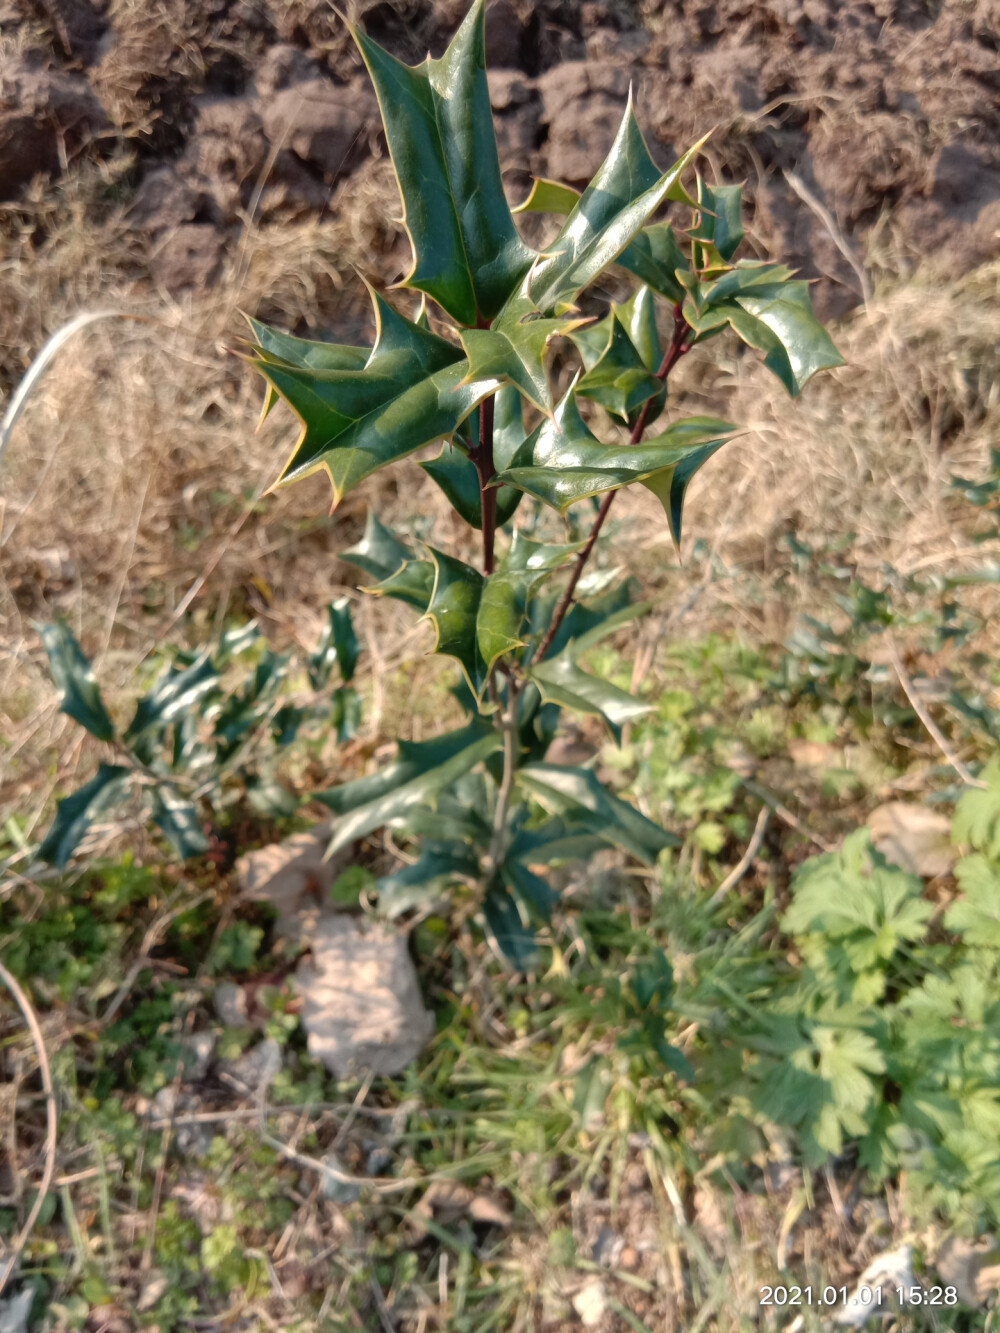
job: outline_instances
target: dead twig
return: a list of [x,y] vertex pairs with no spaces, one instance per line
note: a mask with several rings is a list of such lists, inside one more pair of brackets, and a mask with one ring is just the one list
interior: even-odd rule
[[0,961],[0,978],[9,990],[24,1018],[37,1054],[41,1079],[46,1099],[47,1119],[44,1169],[32,1206],[23,1226],[12,1244],[10,1257],[0,1277],[1,1294],[15,1271],[25,1246],[36,1223],[53,1180],[56,1159],[58,1120],[55,1096],[48,1056],[43,1034],[35,1012],[24,990],[4,965]]
[[760,811],[749,843],[740,861],[728,874],[708,900],[708,906],[712,907],[722,900],[731,889],[739,882],[749,869],[757,855],[765,835],[771,812],[769,806],[763,805]]
[[984,790],[988,784],[976,778],[958,756],[934,720],[923,700],[919,697],[907,673],[894,640],[890,636],[888,643],[890,661],[902,689],[914,711],[928,733],[952,768],[966,785]]

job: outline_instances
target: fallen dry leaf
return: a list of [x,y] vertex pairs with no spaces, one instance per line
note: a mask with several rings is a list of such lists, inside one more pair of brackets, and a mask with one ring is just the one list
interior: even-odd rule
[[398,1074],[412,1062],[434,1031],[434,1016],[425,1009],[405,937],[388,930],[382,924],[342,914],[320,915],[315,924],[311,957],[301,959],[294,977],[295,988],[302,1000],[301,1022],[307,1033],[309,1052],[338,1077],[367,1072],[388,1076]]
[[950,821],[946,816],[920,805],[903,802],[890,802],[876,808],[869,816],[868,823],[876,849],[892,864],[921,877],[932,878],[948,873],[958,858],[957,850],[950,842]]

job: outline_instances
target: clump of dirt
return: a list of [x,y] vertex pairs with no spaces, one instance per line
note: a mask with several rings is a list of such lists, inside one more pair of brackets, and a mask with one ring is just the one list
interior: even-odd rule
[[[663,0],[662,4],[494,0],[488,14],[488,52],[501,151],[515,193],[533,171],[584,183],[611,141],[631,81],[653,149],[663,161],[715,125],[707,153],[713,171],[724,179],[745,179],[756,245],[814,277],[821,314],[843,313],[862,297],[857,270],[874,235],[891,241],[897,263],[928,254],[961,273],[1000,251],[1000,17],[991,0]],[[152,9],[129,0],[0,0],[0,200],[10,205],[81,158],[126,165],[113,205],[126,208],[153,286],[170,294],[211,284],[221,272],[220,257],[251,210],[262,226],[292,216],[321,218],[343,201],[342,186],[379,145],[381,132],[375,100],[346,28],[324,0],[165,0]],[[360,0],[359,16],[374,37],[411,62],[441,48],[463,15],[465,0]]]

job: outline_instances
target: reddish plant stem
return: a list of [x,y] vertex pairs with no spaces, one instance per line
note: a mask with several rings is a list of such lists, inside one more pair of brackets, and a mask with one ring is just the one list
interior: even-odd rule
[[[547,631],[533,659],[533,664],[537,664],[544,659],[573,600],[575,589],[595,545],[600,532],[617,492],[612,490],[605,495],[585,545],[578,554],[566,588],[556,608]],[[691,331],[683,317],[680,304],[674,306],[674,333],[655,377],[664,382],[677,362],[689,349],[688,336]],[[630,435],[629,444],[634,446],[640,443],[653,403],[652,397],[644,405]]]
[[483,574],[488,576],[494,571],[494,551],[497,510],[497,491],[489,485],[495,474],[493,451],[494,413],[494,397],[490,396],[480,406],[480,431],[478,447],[472,452],[472,458],[477,468],[480,483],[483,547]]

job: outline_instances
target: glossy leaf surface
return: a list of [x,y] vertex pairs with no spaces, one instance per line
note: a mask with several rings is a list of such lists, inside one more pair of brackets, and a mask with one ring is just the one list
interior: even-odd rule
[[114,726],[102,700],[101,693],[90,664],[72,633],[65,624],[59,622],[39,627],[39,634],[48,656],[53,679],[60,692],[60,710],[83,726],[98,739],[109,742],[115,738]]
[[642,404],[661,393],[663,386],[645,363],[617,314],[613,312],[609,319],[606,345],[598,358],[577,382],[576,392],[597,402],[611,414],[627,422]]
[[516,971],[530,971],[539,961],[540,956],[533,930],[525,923],[517,902],[508,889],[501,884],[493,884],[488,888],[483,907],[486,926],[498,949],[509,961]]
[[166,784],[161,784],[153,790],[151,797],[151,809],[153,819],[174,851],[182,860],[203,854],[208,848],[208,842],[203,833],[197,810],[192,802],[182,797]]
[[[443,492],[462,519],[476,529],[481,529],[482,513],[479,472],[465,451],[479,438],[479,412],[478,407],[461,427],[454,444],[445,446],[438,458],[419,464]],[[514,388],[505,385],[497,393],[494,400],[494,420],[493,451],[495,468],[501,469],[527,459],[520,453],[526,441],[521,394]],[[524,493],[512,487],[499,487],[497,495],[497,527],[503,527],[515,513]]]
[[689,232],[691,237],[709,243],[720,260],[730,262],[746,234],[742,224],[742,187],[738,185],[722,185],[710,186],[703,180],[698,181],[698,201],[701,209],[699,224]]
[[549,545],[530,541],[516,532],[508,552],[488,579],[465,563],[435,550],[431,552],[436,568],[434,592],[426,613],[434,621],[438,636],[436,650],[459,660],[470,689],[476,698],[480,697],[497,658],[523,647],[528,598],[538,583],[577,552],[581,544]]
[[737,268],[710,285],[689,295],[684,305],[685,318],[698,333],[705,333],[728,323],[745,343],[765,353],[765,363],[781,381],[792,396],[797,396],[811,376],[818,371],[845,364],[830,337],[813,312],[808,282],[780,280],[785,270],[777,269],[777,281],[773,270],[761,265],[756,271]]
[[526,281],[526,294],[544,315],[573,304],[577,295],[620,255],[641,230],[653,212],[669,198],[686,198],[680,178],[701,147],[701,141],[688,150],[667,172],[661,173],[652,161],[635,118],[630,100],[622,124],[607,158],[567,218],[564,226]]
[[439,439],[450,438],[476,405],[498,387],[499,382],[466,383],[467,368],[459,348],[400,315],[379,294],[374,294],[378,337],[363,370],[312,370],[281,360],[258,346],[250,363],[291,407],[301,422],[300,435],[292,455],[275,484],[280,485],[325,469],[330,477],[336,506],[347,492],[372,473]]
[[94,777],[74,794],[59,801],[55,821],[37,851],[41,859],[60,869],[64,868],[100,813],[122,794],[126,782],[132,771],[122,766],[102,763]]
[[485,735],[480,732],[478,737],[439,764],[346,813],[336,824],[330,846],[330,854],[384,826],[403,819],[418,807],[433,804],[434,798],[472,768],[502,747],[500,734],[491,728]]
[[646,864],[653,864],[660,851],[679,844],[680,840],[650,821],[632,806],[605,790],[592,771],[542,763],[527,765],[518,772],[517,781],[522,790],[530,794],[552,813],[592,827],[607,843],[621,847]]
[[[497,482],[516,485],[561,512],[580,500],[636,482],[655,481],[654,493],[662,500],[672,501],[672,479],[678,466],[711,443],[716,447],[724,441],[715,437],[729,434],[734,428],[728,423],[710,418],[690,418],[677,422],[650,441],[637,446],[607,446],[600,443],[582,420],[572,388],[557,408],[552,420],[543,422],[532,436],[532,465],[512,468],[498,474]],[[673,507],[664,507],[674,532]]]
[[404,284],[427,293],[460,324],[469,326],[494,318],[535,258],[516,231],[502,185],[485,65],[485,0],[476,1],[443,57],[412,68],[395,59],[359,30],[353,32],[373,81],[402,198],[405,224],[413,246],[413,266]]
[[662,222],[645,227],[618,258],[617,263],[640,278],[643,283],[673,303],[683,302],[685,290],[678,278],[678,271],[684,272],[690,269],[689,260],[679,244],[674,229],[670,223]]

